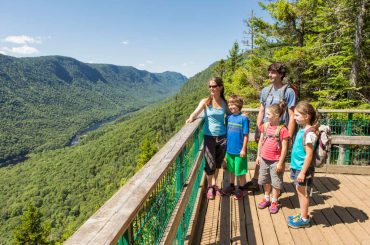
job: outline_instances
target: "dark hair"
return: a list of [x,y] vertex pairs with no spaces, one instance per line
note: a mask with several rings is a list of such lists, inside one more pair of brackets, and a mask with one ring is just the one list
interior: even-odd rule
[[280,117],[282,116],[285,110],[286,105],[283,101],[282,103],[269,105],[267,108],[267,109],[272,111],[273,113],[278,115]]
[[318,114],[314,107],[307,101],[301,101],[296,105],[295,110],[296,110],[300,113],[304,115],[309,115],[310,117],[310,123],[313,127],[314,126],[318,127]]
[[228,100],[228,104],[232,104],[236,105],[239,109],[240,110],[242,109],[243,105],[243,101],[242,97],[234,94],[230,96]]
[[268,67],[268,71],[275,71],[282,75],[282,79],[284,78],[287,72],[287,68],[283,63],[279,62],[276,62],[272,64]]
[[[215,77],[211,78],[208,82],[208,86],[209,84],[209,82],[214,81],[220,88],[221,86],[221,90],[220,94],[221,98],[225,101],[226,104],[226,100],[224,94],[224,85],[223,80],[219,77]],[[212,100],[212,96],[211,95],[207,98],[206,105],[208,106],[210,105]]]

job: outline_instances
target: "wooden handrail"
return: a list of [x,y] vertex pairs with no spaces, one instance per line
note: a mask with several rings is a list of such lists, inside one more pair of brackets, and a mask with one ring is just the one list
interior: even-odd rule
[[169,140],[161,150],[157,153],[122,187],[93,215],[63,244],[69,245],[86,244],[94,244],[98,245],[107,244],[116,244],[119,239],[129,227],[142,205],[171,166],[190,138],[191,140],[194,133],[199,126],[202,120],[198,119],[190,124],[186,124],[178,133]]
[[[323,113],[370,113],[370,110],[362,110],[344,109],[318,109],[318,112]],[[259,108],[242,108],[242,111],[254,112],[258,112],[259,110]]]
[[[332,137],[331,144],[336,145],[370,145],[370,136],[353,136],[337,135],[333,135],[332,134],[331,139]],[[250,133],[249,136],[249,141],[254,141],[255,139],[255,135],[254,133]]]

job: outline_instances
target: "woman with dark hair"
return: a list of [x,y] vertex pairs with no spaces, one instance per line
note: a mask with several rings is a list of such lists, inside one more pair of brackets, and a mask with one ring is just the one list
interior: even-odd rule
[[200,113],[204,111],[204,118],[205,120],[203,128],[204,138],[204,152],[206,161],[205,168],[208,186],[207,195],[207,199],[214,199],[215,195],[220,195],[220,190],[216,183],[219,167],[220,169],[226,153],[226,133],[225,116],[228,110],[226,100],[224,96],[224,87],[222,79],[218,77],[213,77],[208,83],[210,93],[209,97],[201,100],[198,106],[186,121],[186,123],[191,123]]

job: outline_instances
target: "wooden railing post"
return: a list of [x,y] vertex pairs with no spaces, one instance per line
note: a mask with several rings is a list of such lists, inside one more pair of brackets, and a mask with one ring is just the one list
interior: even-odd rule
[[[353,113],[351,112],[349,112],[348,115],[347,127],[346,134],[348,136],[352,136],[353,117]],[[349,165],[350,161],[350,147],[351,146],[347,145],[345,147],[345,154],[344,163],[345,165]]]

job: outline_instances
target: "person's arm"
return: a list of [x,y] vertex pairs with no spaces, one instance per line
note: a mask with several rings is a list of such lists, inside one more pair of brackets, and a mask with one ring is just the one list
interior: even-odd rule
[[258,127],[262,124],[263,124],[264,111],[265,109],[263,105],[264,104],[261,104],[257,118],[256,123],[257,127]]
[[288,143],[289,145],[288,139],[290,138],[284,138],[282,141],[282,149],[278,164],[277,163],[276,172],[283,172],[285,169],[285,159],[287,154],[288,148]]
[[290,138],[292,138],[293,134],[295,130],[295,125],[296,127],[294,117],[294,107],[292,107],[288,109],[289,117],[288,130]]
[[242,158],[246,156],[247,148],[248,140],[248,136],[249,135],[245,134],[243,140],[243,144],[242,148],[240,152],[240,157],[242,157]]
[[206,104],[206,100],[208,99],[202,99],[197,107],[194,111],[189,117],[186,121],[186,123],[190,123],[194,121],[199,114],[204,110]]
[[297,177],[297,181],[299,182],[303,182],[305,178],[305,175],[307,171],[311,164],[313,156],[314,148],[313,144],[311,143],[307,143],[305,147],[306,155],[303,166],[301,171]]
[[258,142],[257,154],[256,159],[256,165],[259,165],[260,163],[260,156],[261,158],[260,154],[262,146],[263,138],[263,136],[261,136]]

